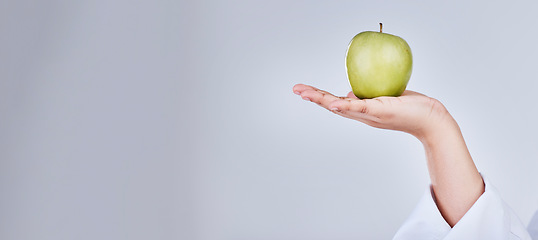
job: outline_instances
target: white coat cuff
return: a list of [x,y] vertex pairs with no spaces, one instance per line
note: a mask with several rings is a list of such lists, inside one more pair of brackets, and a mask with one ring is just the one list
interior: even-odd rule
[[441,215],[434,200],[432,191],[430,186],[419,202],[416,208],[400,228],[393,239],[398,240],[443,239],[447,240],[452,239],[473,239],[477,240],[482,239],[494,240],[519,239],[531,239],[524,226],[510,208],[501,199],[497,191],[489,182],[484,176],[485,191],[455,226],[451,228]]

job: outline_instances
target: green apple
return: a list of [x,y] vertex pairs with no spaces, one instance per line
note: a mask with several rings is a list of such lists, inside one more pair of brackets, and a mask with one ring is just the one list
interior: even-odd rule
[[382,24],[380,23],[380,32],[368,31],[359,33],[350,42],[346,55],[346,69],[348,78],[354,94],[359,98],[373,98],[381,96],[400,96],[404,91],[410,78],[412,70],[412,55],[410,47],[405,40],[397,36],[382,32]]

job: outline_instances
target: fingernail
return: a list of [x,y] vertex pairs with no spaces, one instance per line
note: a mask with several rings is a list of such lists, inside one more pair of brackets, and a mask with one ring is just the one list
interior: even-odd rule
[[302,98],[307,101],[312,101],[307,97]]
[[293,92],[297,95],[300,95],[300,92],[296,91]]
[[333,107],[329,109],[332,111],[339,111],[341,110],[336,107]]

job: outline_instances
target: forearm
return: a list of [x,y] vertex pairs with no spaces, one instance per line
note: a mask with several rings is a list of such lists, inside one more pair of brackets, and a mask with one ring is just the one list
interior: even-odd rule
[[425,134],[418,139],[424,144],[427,159],[427,163],[434,195],[435,196],[437,205],[442,215],[450,226],[454,226],[465,214],[472,206],[484,191],[484,186],[483,181],[470,155],[459,127],[454,119],[447,112],[444,116],[436,122],[435,126]]

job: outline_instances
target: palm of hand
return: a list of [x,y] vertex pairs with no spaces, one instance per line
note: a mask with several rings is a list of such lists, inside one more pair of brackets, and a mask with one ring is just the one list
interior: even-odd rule
[[446,111],[444,107],[439,101],[416,92],[406,90],[400,97],[380,97],[372,99],[359,99],[351,92],[345,97],[339,97],[325,91],[307,85],[297,84],[293,89],[296,94],[300,95],[303,99],[311,101],[341,116],[362,122],[368,125],[379,128],[396,130],[406,132],[414,135],[419,136],[429,128],[432,124],[444,118]]

